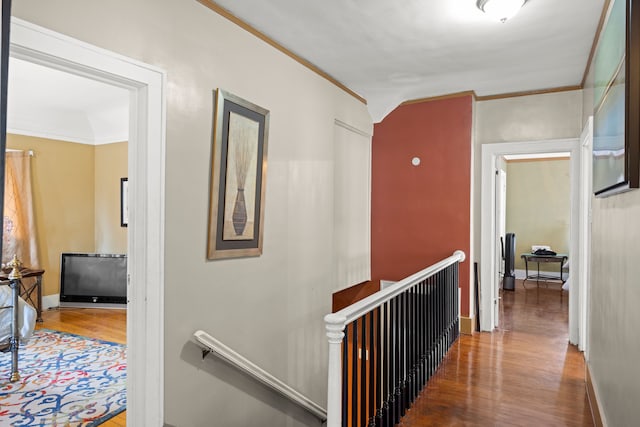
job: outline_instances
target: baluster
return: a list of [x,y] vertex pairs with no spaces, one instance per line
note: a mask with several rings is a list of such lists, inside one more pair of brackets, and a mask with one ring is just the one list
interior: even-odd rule
[[351,389],[352,409],[351,407],[352,420],[351,427],[358,427],[358,410],[357,412],[358,404],[358,365],[357,361],[358,343],[358,318],[352,323],[353,327],[353,338],[352,361],[352,384]]
[[342,426],[347,427],[348,423],[348,419],[349,397],[348,393],[349,389],[349,356],[348,352],[349,334],[349,327],[345,328],[344,337],[342,344],[343,357],[342,360],[343,379],[342,384]]
[[403,406],[402,404],[401,418],[408,406],[408,395],[411,384],[411,331],[410,327],[411,305],[411,289],[408,289],[405,293],[405,305],[404,328],[405,343],[404,341],[405,357],[404,356],[405,363],[404,384],[402,392]]
[[447,333],[449,325],[448,321],[449,313],[449,308],[448,310],[449,302],[449,297],[448,299],[449,291],[449,276],[448,271],[444,270],[443,273],[443,307],[444,311],[443,320],[443,337],[442,356],[442,360],[448,348],[448,338]]
[[449,347],[449,339],[450,317],[450,304],[451,300],[450,295],[450,272],[448,267],[444,271],[444,302],[443,300],[445,312],[443,332],[444,330],[444,338],[443,342],[444,354],[446,351]]
[[430,284],[431,278],[427,278],[425,285],[424,309],[425,311],[425,367],[424,382],[427,383],[429,378],[429,370],[430,358],[429,354],[430,350],[430,331],[431,323],[430,321],[431,315],[429,303],[430,303]]
[[424,280],[420,282],[419,305],[419,345],[420,361],[419,382],[419,386],[420,390],[424,387],[425,381],[425,341],[426,337],[425,320],[425,309],[424,305],[425,301],[425,282]]
[[375,412],[373,426],[378,427],[382,426],[382,362],[383,358],[382,349],[382,336],[383,332],[382,325],[382,312],[384,305],[376,310],[376,313],[378,326],[376,330],[376,372],[375,391],[376,389]]
[[421,288],[421,283],[418,283],[415,288],[414,313],[415,342],[414,359],[414,394],[412,401],[414,401],[420,390],[421,362],[421,326],[420,322],[421,316],[420,308]]
[[457,331],[459,313],[458,306],[458,290],[457,263],[452,266],[452,280],[451,278],[452,286],[452,340],[451,344],[452,346],[458,336]]
[[447,339],[447,344],[446,348],[445,353],[447,353],[451,343],[450,341],[452,334],[451,327],[453,323],[452,314],[453,314],[452,301],[453,303],[452,280],[452,273],[450,267],[446,269],[447,279],[447,319],[446,323]]
[[436,287],[435,286],[435,277],[431,276],[429,279],[429,324],[429,379],[433,374],[434,370],[435,350],[435,329],[436,325],[435,296]]
[[394,382],[394,397],[393,420],[394,425],[399,422],[399,406],[401,402],[399,398],[400,394],[401,374],[402,359],[401,358],[401,336],[402,332],[401,327],[401,294],[395,300],[396,309],[395,312],[395,323],[394,362],[395,367]]
[[416,312],[415,304],[417,296],[416,289],[417,288],[413,287],[410,294],[410,319],[409,317],[410,325],[410,347],[411,347],[410,351],[411,357],[410,364],[411,368],[410,375],[410,386],[408,392],[408,399],[409,405],[413,402],[415,397],[416,377],[416,341],[417,337],[416,324]]
[[[459,319],[460,313],[456,310],[458,310],[459,299],[459,295],[456,288],[455,299],[456,319],[455,317],[456,324],[454,329],[455,333],[456,340],[459,336],[459,331],[460,317]],[[459,262],[455,262],[455,277],[454,281],[456,285],[459,284]]]
[[423,386],[427,383],[428,360],[428,309],[427,305],[428,301],[428,278],[423,283],[422,309],[423,313],[423,342],[422,355],[423,359],[422,364],[423,364],[422,381]]
[[441,270],[438,274],[438,338],[438,356],[437,361],[438,367],[442,359],[443,335],[444,325],[444,304],[443,302],[444,298],[443,293],[444,289],[444,278]]
[[411,402],[414,402],[418,393],[419,381],[419,358],[420,354],[419,349],[420,334],[419,327],[419,305],[418,307],[419,299],[419,283],[414,288],[413,313],[413,327],[414,331],[413,346],[413,386]]
[[400,323],[400,355],[399,359],[400,363],[400,378],[397,397],[399,403],[398,408],[398,413],[396,423],[400,420],[405,405],[404,392],[406,381],[406,329],[406,292],[400,295],[401,312]]
[[412,289],[411,310],[411,321],[412,337],[411,342],[412,344],[411,379],[410,402],[413,403],[415,399],[416,394],[417,380],[417,344],[418,334],[416,320],[417,322],[417,311],[416,304],[418,296],[417,289],[417,285]]
[[376,309],[369,313],[369,344],[368,348],[369,360],[368,367],[369,365],[369,380],[368,389],[369,403],[368,407],[369,427],[374,427],[375,423],[374,419],[375,413],[375,390],[378,383],[376,376],[377,371],[376,366],[378,357],[377,350],[374,351],[375,342],[374,339],[374,316],[379,309]]
[[361,324],[362,344],[360,348],[360,363],[361,367],[360,372],[360,396],[359,400],[360,404],[360,425],[364,427],[366,425],[367,415],[367,349],[368,347],[366,329],[366,315],[361,318]]
[[382,306],[381,314],[382,342],[382,353],[383,357],[382,362],[382,386],[381,393],[382,415],[381,426],[386,427],[387,423],[389,388],[389,379],[390,375],[389,360],[390,360],[389,345],[388,346],[390,331],[389,329],[390,325],[390,303],[388,302]]
[[415,320],[416,334],[416,371],[414,400],[419,394],[422,388],[421,380],[422,368],[422,322],[421,324],[422,313],[420,309],[421,299],[422,281],[416,286],[416,297],[415,306],[416,316]]
[[390,301],[385,304],[384,317],[384,343],[383,341],[384,349],[384,372],[383,376],[384,380],[383,397],[384,395],[382,427],[389,427],[390,423],[390,395],[392,371],[391,365],[392,355],[391,347],[392,321],[392,301]]

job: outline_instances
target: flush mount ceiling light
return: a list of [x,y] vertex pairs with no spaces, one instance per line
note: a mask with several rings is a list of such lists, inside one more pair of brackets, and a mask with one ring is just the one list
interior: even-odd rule
[[477,0],[477,7],[482,11],[492,18],[504,23],[504,22],[517,14],[517,13],[527,0]]

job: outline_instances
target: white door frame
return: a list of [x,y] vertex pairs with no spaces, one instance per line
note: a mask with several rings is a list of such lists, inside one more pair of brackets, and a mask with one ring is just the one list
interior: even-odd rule
[[[494,282],[496,261],[495,238],[496,234],[495,225],[495,202],[496,198],[494,181],[496,157],[512,154],[528,154],[570,152],[570,209],[571,213],[570,238],[571,271],[577,272],[580,268],[580,229],[579,224],[580,204],[579,190],[581,158],[580,139],[566,139],[486,144],[482,144],[481,215],[481,261],[480,318],[482,331],[492,331],[497,325],[497,320],[493,308],[494,304],[498,304],[498,296]],[[577,343],[579,334],[578,330],[579,285],[577,280],[571,282],[571,290],[569,294],[569,339],[571,343]]]
[[591,200],[593,196],[592,187],[592,161],[593,133],[593,116],[589,116],[585,125],[581,137],[581,145],[582,157],[581,161],[580,200],[581,209],[580,222],[581,244],[580,265],[583,267],[579,269],[578,280],[581,291],[580,296],[579,313],[580,317],[579,322],[579,335],[578,346],[580,350],[584,352],[585,359],[589,361],[588,340],[588,325],[590,289],[591,227]]
[[137,426],[158,426],[163,424],[164,388],[164,188],[165,162],[165,97],[166,73],[160,69],[46,29],[12,17],[11,34],[11,56],[128,89],[130,93],[130,122],[128,152],[129,162],[129,199],[128,270],[129,278],[127,290],[128,303],[127,324],[127,424]]
[[[506,163],[500,161],[500,157],[496,157],[495,189],[496,193],[496,213],[495,217],[496,221],[496,238],[493,240],[496,248],[496,267],[494,283],[494,293],[498,296],[500,286],[501,272],[506,273],[500,268],[506,266],[501,257],[502,251],[506,249],[506,188],[507,174],[505,169]],[[495,304],[494,308],[495,324],[499,323],[500,308],[499,304]],[[500,237],[504,240],[500,243]]]

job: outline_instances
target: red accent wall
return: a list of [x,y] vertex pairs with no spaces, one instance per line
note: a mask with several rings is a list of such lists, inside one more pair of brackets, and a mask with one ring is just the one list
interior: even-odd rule
[[[372,280],[399,280],[453,254],[456,249],[463,249],[468,259],[460,265],[461,316],[469,316],[469,275],[471,171],[472,117],[472,95],[399,106],[374,128],[372,154]],[[421,158],[420,166],[413,166],[411,160],[415,157]]]

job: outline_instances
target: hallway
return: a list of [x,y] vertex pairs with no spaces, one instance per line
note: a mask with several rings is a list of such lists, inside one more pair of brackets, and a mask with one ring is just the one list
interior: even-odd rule
[[527,282],[528,290],[523,288],[522,281],[518,280],[515,292],[502,292],[501,328],[493,333],[477,333],[472,336],[462,336],[452,347],[445,360],[399,425],[406,427],[427,426],[593,426],[585,389],[585,371],[583,357],[577,348],[568,344],[568,295],[565,291],[561,302],[559,285],[553,284],[547,289],[543,283],[538,291],[534,283]]

